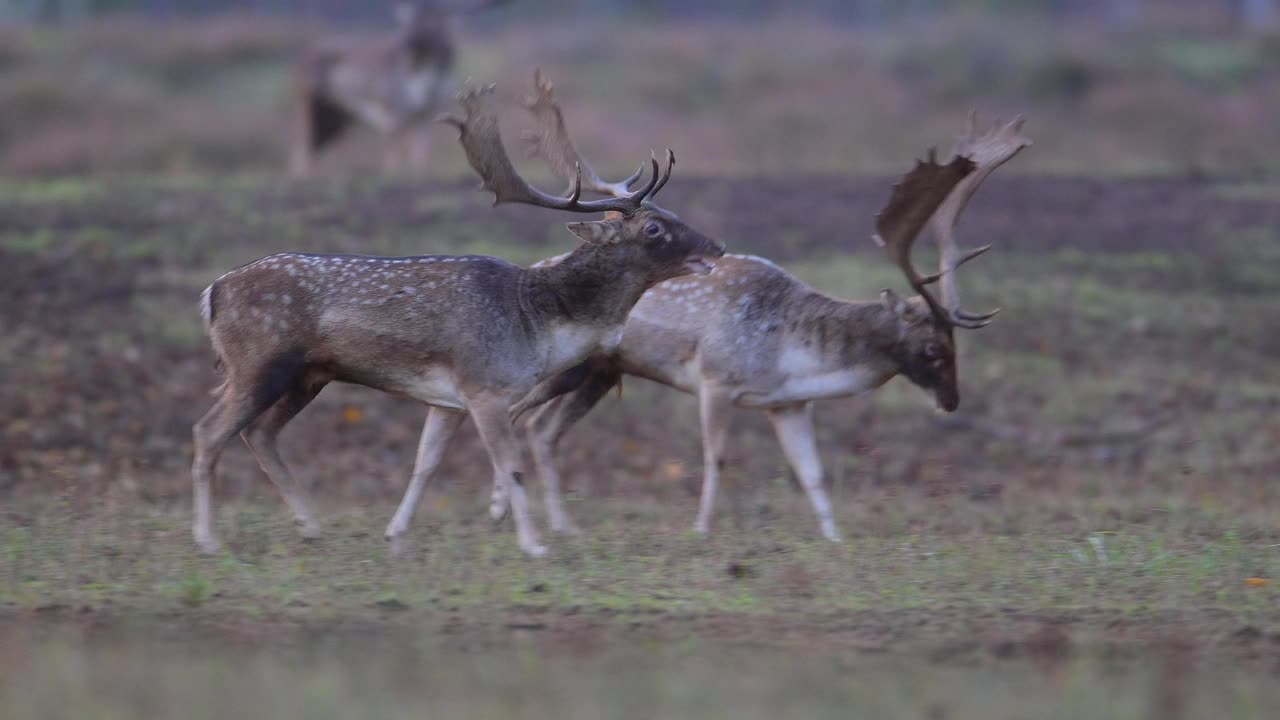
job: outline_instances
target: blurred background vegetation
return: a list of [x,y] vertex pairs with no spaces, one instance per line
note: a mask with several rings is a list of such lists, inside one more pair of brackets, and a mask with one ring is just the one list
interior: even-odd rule
[[[683,173],[751,176],[781,172],[856,174],[890,172],[929,143],[945,144],[972,106],[991,113],[1031,112],[1041,141],[1019,169],[1040,173],[1257,177],[1276,173],[1275,119],[1280,116],[1280,37],[1275,0],[812,0],[784,3],[777,0],[677,2],[672,0],[520,0],[467,20],[456,77],[498,82],[509,99],[528,86],[532,66],[545,66],[557,81],[581,143],[608,171],[628,171],[637,153],[666,144],[680,152]],[[328,35],[386,32],[390,2],[315,0],[0,0],[0,175],[28,177],[106,174],[277,173],[284,167],[291,61],[302,47]],[[341,174],[377,169],[376,138],[364,137],[322,162],[322,172]],[[463,177],[467,168],[442,127],[431,173],[438,177]]]
[[[568,13],[604,16],[658,14],[689,16],[730,12],[745,15],[762,15],[801,11],[857,22],[876,22],[905,17],[916,17],[965,10],[1066,15],[1090,15],[1121,22],[1140,20],[1170,8],[1199,10],[1203,12],[1232,14],[1247,24],[1265,24],[1276,19],[1276,0],[696,0],[544,0],[524,4],[523,14]],[[127,11],[151,14],[192,15],[232,11],[300,14],[346,19],[375,17],[381,13],[377,2],[354,3],[343,0],[5,0],[0,3],[0,13],[23,20],[76,20],[102,13]]]

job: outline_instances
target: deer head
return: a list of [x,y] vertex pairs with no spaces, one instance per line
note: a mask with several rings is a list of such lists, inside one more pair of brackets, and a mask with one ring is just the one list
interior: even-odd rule
[[444,47],[451,56],[453,50],[453,37],[457,29],[457,19],[463,15],[490,7],[504,4],[510,0],[398,0],[394,5],[393,12],[403,41],[415,56],[425,56],[441,52]]
[[511,0],[397,0],[394,4],[393,13],[398,24],[403,28],[413,28],[420,24],[440,24],[453,17],[508,3]]
[[[487,104],[494,86],[466,92],[459,98],[466,114],[465,120],[450,116],[441,119],[459,129],[467,159],[483,180],[482,188],[495,193],[495,204],[512,202],[579,213],[605,213],[603,220],[568,223],[567,228],[584,244],[573,254],[646,274],[641,280],[646,287],[688,273],[707,274],[713,269],[713,259],[724,255],[724,246],[681,221],[675,214],[656,205],[652,200],[668,181],[675,163],[674,152],[667,150],[665,171],[651,153],[649,180],[636,190],[629,190],[645,176],[644,166],[624,182],[612,184],[605,183],[573,149],[572,153],[573,181],[565,196],[553,196],[531,186],[515,171],[501,138],[497,118]],[[550,96],[551,86],[537,75],[538,92],[554,105]],[[608,197],[589,201],[581,199],[583,188]],[[605,187],[614,188],[618,192],[604,192]]]
[[[990,244],[961,252],[954,239],[955,227],[967,203],[988,175],[1032,143],[1020,133],[1023,121],[1020,117],[1006,124],[995,123],[987,132],[979,134],[975,115],[971,114],[967,133],[956,142],[953,159],[945,165],[939,164],[933,151],[896,185],[888,205],[877,218],[875,241],[885,248],[918,296],[905,301],[890,290],[882,291],[882,303],[898,320],[898,339],[893,353],[900,372],[919,387],[933,392],[939,408],[950,413],[959,406],[954,328],[975,329],[987,326],[1000,310],[976,314],[961,310],[956,274],[958,267],[990,250]],[[940,268],[937,274],[923,276],[911,265],[911,245],[926,223],[931,225],[940,248]],[[940,282],[941,298],[935,296],[927,286]]]
[[434,0],[400,0],[394,4],[393,14],[401,35],[411,47],[418,44],[447,42],[454,30],[454,16],[441,3]]

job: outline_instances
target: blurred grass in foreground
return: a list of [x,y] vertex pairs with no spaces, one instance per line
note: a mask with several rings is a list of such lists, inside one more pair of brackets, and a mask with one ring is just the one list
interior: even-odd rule
[[238,716],[285,718],[510,718],[555,717],[571,720],[653,717],[710,718],[843,718],[985,720],[1034,717],[1049,720],[1144,720],[1174,708],[1187,716],[1245,720],[1267,716],[1280,697],[1266,678],[1197,663],[1177,650],[1135,659],[1096,655],[1033,661],[936,666],[925,658],[872,655],[850,658],[793,648],[781,651],[689,639],[660,641],[635,632],[596,643],[585,636],[559,643],[533,631],[516,631],[476,649],[454,639],[365,629],[310,636],[275,646],[259,641],[248,646],[208,637],[193,637],[185,648],[162,636],[67,632],[41,635],[6,632],[0,662],[22,658],[0,677],[0,711],[10,718],[188,718],[200,720]]

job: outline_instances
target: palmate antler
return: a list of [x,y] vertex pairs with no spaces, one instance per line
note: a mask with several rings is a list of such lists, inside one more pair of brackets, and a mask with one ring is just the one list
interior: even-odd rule
[[966,157],[956,156],[946,165],[938,164],[936,149],[931,149],[926,160],[921,161],[894,186],[888,203],[876,219],[874,241],[885,248],[891,260],[901,269],[909,284],[926,302],[939,322],[947,322],[947,313],[926,287],[938,281],[938,275],[921,276],[911,263],[911,251],[915,240],[939,208],[964,179],[974,172],[976,165]]
[[485,88],[468,90],[459,97],[466,114],[465,119],[445,115],[441,120],[458,128],[462,145],[469,162],[482,179],[484,188],[494,192],[496,204],[511,202],[581,213],[598,213],[614,211],[630,216],[658,191],[669,179],[674,163],[674,155],[668,150],[668,161],[665,173],[661,173],[657,159],[651,153],[650,166],[652,174],[648,183],[637,191],[593,201],[581,201],[583,171],[580,165],[575,167],[572,184],[566,197],[551,195],[533,187],[518,174],[512,164],[502,141],[497,118],[489,106],[488,99],[493,95],[494,85]]
[[987,176],[1026,147],[1031,146],[1031,141],[1020,133],[1025,119],[1019,115],[1007,124],[1001,124],[998,119],[987,132],[979,135],[977,127],[977,115],[975,111],[970,113],[967,133],[956,141],[954,155],[967,157],[975,163],[976,170],[957,186],[934,216],[931,225],[940,250],[940,285],[941,303],[956,326],[974,329],[986,326],[1000,309],[985,314],[972,314],[961,310],[956,274],[957,267],[991,249],[989,244],[963,252],[959,249],[954,236],[956,226],[966,206]]
[[[901,269],[912,287],[926,302],[938,323],[950,327],[976,329],[986,326],[999,310],[983,314],[972,314],[961,310],[955,278],[956,269],[989,250],[990,244],[961,253],[954,239],[955,227],[967,203],[988,175],[1031,143],[1020,132],[1024,120],[1020,117],[1004,125],[997,124],[981,136],[976,131],[976,115],[971,114],[968,133],[956,142],[953,159],[946,165],[937,164],[935,151],[931,150],[928,160],[921,162],[896,185],[888,205],[877,218],[875,241],[885,247],[890,257]],[[922,276],[913,267],[910,257],[912,245],[926,223],[932,224],[940,250],[940,269],[937,274]],[[928,290],[927,286],[941,280],[941,301]]]
[[[643,168],[624,180],[612,183],[603,180],[581,155],[569,136],[562,112],[554,96],[554,85],[537,68],[534,79],[535,94],[524,99],[524,106],[533,116],[539,129],[523,131],[521,138],[526,144],[527,155],[531,158],[540,157],[547,163],[558,178],[571,184],[575,182],[576,172],[581,171],[582,189],[609,197],[619,197],[627,195],[642,176]],[[651,197],[661,190],[668,178],[664,177],[650,195]],[[674,154],[668,149],[668,162],[674,164]]]

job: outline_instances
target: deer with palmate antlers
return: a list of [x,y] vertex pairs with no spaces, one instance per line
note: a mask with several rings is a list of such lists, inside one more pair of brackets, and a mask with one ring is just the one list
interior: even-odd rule
[[407,164],[409,169],[421,170],[428,152],[428,129],[447,96],[456,51],[455,26],[459,16],[509,2],[505,0],[399,0],[394,7],[398,28],[392,36],[359,42],[331,40],[305,52],[295,67],[290,169],[297,178],[311,175],[317,155],[359,122],[388,138],[383,166],[392,170]]
[[628,312],[646,290],[659,282],[691,273],[708,273],[725,248],[651,202],[669,179],[675,158],[669,151],[665,173],[652,157],[648,182],[633,192],[595,201],[581,201],[581,180],[562,198],[534,189],[516,173],[503,146],[496,117],[488,105],[493,88],[462,96],[465,118],[448,118],[459,129],[465,155],[498,203],[519,203],[578,213],[609,213],[603,221],[569,223],[568,229],[584,242],[553,266],[528,269],[491,256],[384,257],[287,253],[269,256],[225,274],[204,291],[201,312],[225,379],[212,409],[194,426],[194,538],[202,552],[217,553],[210,499],[216,462],[225,445],[239,432],[309,537],[318,532],[315,516],[277,451],[278,432],[331,381],[353,383],[413,398],[431,406],[409,486],[386,534],[397,552],[427,481],[440,462],[452,436],[468,413],[472,417],[514,514],[520,548],[533,557],[546,553],[529,518],[522,481],[526,473],[509,409],[524,397],[554,394],[538,385],[619,342]]
[[[823,469],[815,441],[813,401],[864,394],[900,374],[933,394],[940,409],[953,412],[959,404],[954,328],[977,329],[989,323],[995,312],[977,315],[961,311],[955,270],[989,249],[989,245],[962,253],[955,242],[955,228],[965,206],[987,176],[1031,143],[1021,133],[1021,118],[979,134],[972,116],[968,133],[957,142],[951,162],[939,165],[933,153],[903,178],[875,222],[876,237],[918,296],[907,300],[886,289],[878,301],[849,301],[830,297],[806,285],[770,261],[752,256],[726,255],[711,275],[665,282],[646,293],[630,314],[621,343],[612,352],[599,354],[574,370],[576,390],[539,407],[529,421],[528,440],[542,482],[551,528],[560,532],[576,532],[562,504],[555,452],[566,431],[586,415],[625,374],[646,378],[698,396],[704,448],[704,479],[695,530],[709,532],[732,406],[766,410],[785,454],[817,514],[822,534],[833,542],[841,539],[823,483]],[[539,83],[539,95],[528,104],[540,128],[526,135],[532,155],[541,155],[560,176],[583,162],[570,139],[548,83]],[[915,270],[909,257],[914,239],[930,223],[941,250],[940,272],[926,277]],[[495,487],[491,511],[496,520],[506,513],[502,487]],[[626,188],[591,183],[589,189],[612,197]],[[942,287],[938,297],[927,287],[936,282]]]

